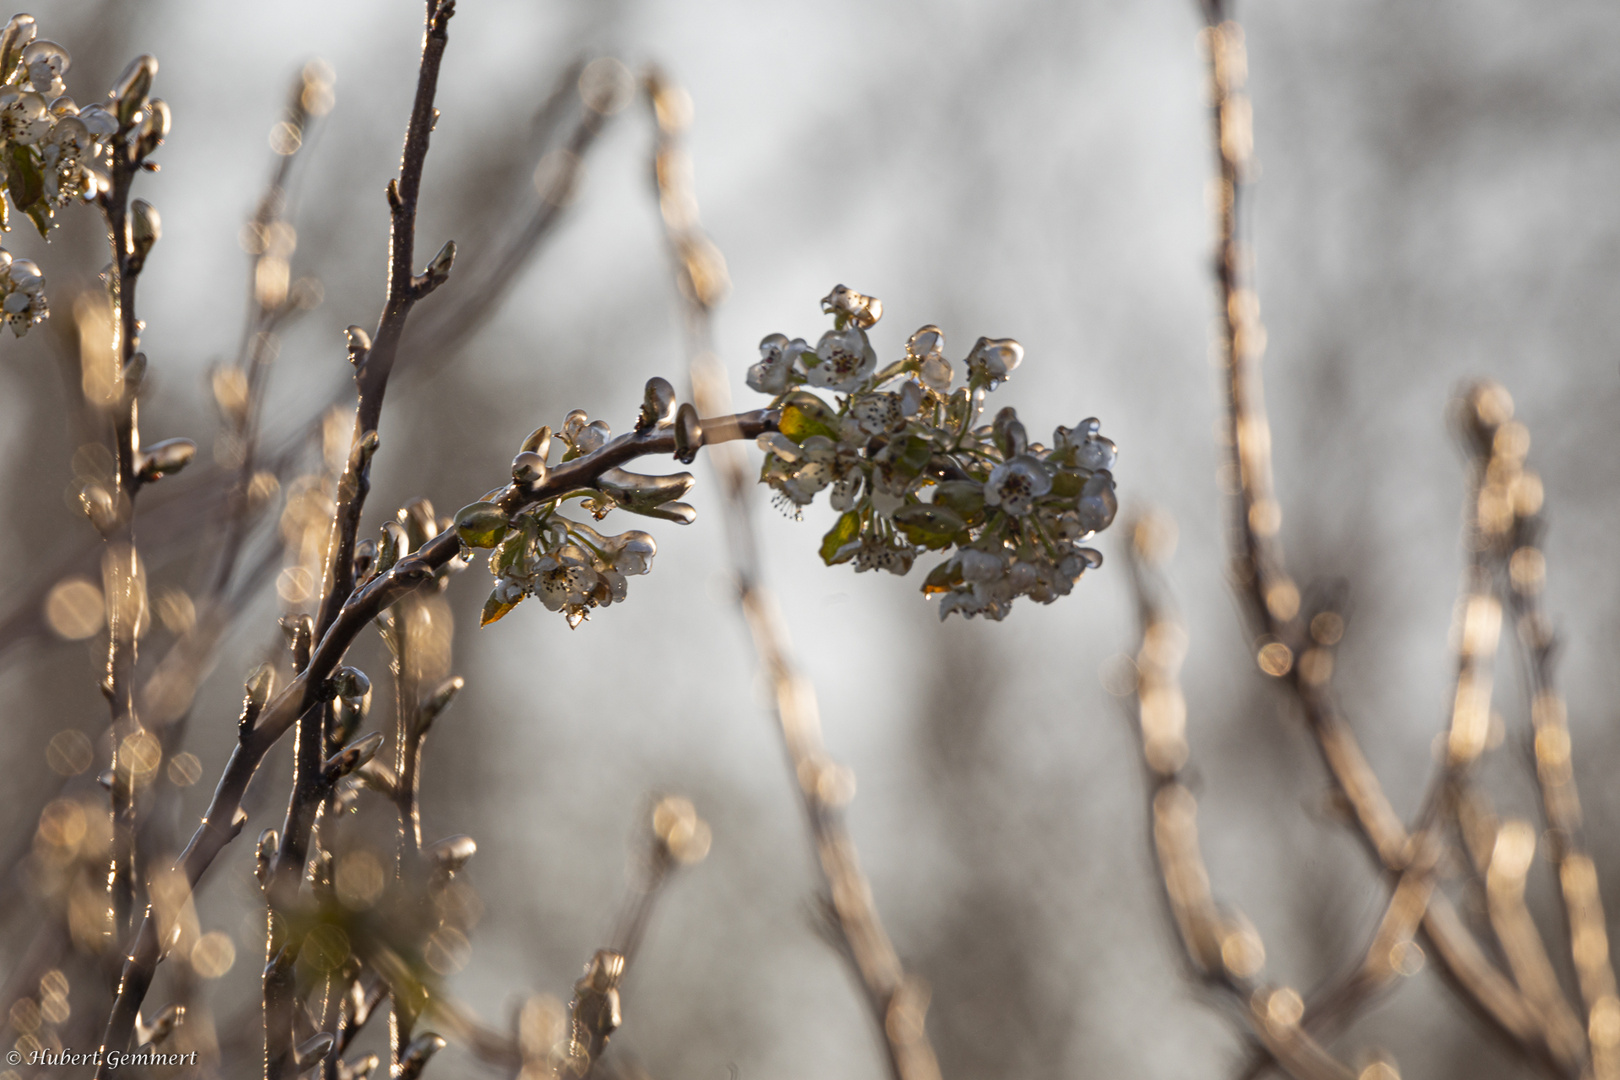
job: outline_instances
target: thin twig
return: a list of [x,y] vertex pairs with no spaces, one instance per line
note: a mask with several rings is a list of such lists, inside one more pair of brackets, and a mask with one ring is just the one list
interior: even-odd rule
[[[1253,143],[1252,108],[1243,90],[1248,70],[1241,27],[1228,19],[1226,0],[1203,0],[1207,27],[1203,34],[1209,65],[1211,118],[1218,167],[1216,275],[1220,298],[1220,348],[1226,387],[1226,438],[1237,491],[1232,518],[1232,576],[1261,640],[1257,652],[1262,668],[1284,683],[1300,703],[1308,727],[1334,783],[1351,808],[1357,832],[1382,870],[1399,876],[1411,865],[1416,850],[1334,701],[1327,679],[1313,677],[1314,666],[1295,654],[1312,643],[1300,620],[1300,592],[1287,572],[1279,534],[1282,515],[1272,487],[1270,436],[1258,370],[1265,339],[1255,292],[1243,284],[1244,252],[1239,242],[1243,191]],[[1447,977],[1465,1001],[1511,1043],[1555,1075],[1567,1075],[1579,1066],[1547,1045],[1533,1011],[1519,991],[1492,965],[1442,893],[1434,892],[1424,913],[1423,932]]]
[[1217,906],[1198,841],[1196,799],[1180,776],[1189,754],[1186,733],[1187,705],[1177,677],[1186,652],[1187,635],[1162,601],[1157,569],[1169,555],[1171,528],[1162,518],[1145,517],[1134,526],[1128,560],[1140,618],[1142,643],[1135,659],[1135,715],[1148,785],[1152,838],[1165,899],[1189,970],[1199,981],[1222,994],[1232,1013],[1273,1059],[1299,1080],[1353,1080],[1356,1074],[1332,1056],[1301,1023],[1305,1006],[1298,992],[1288,987],[1267,985],[1257,980],[1266,956],[1258,931],[1238,912]]
[[[311,655],[308,666],[261,709],[248,714],[203,819],[176,863],[192,890],[220,852],[242,831],[247,819],[241,799],[266,754],[300,717],[322,703],[330,678],[355,638],[383,611],[425,583],[461,553],[461,540],[454,529],[447,529],[351,594]],[[510,515],[592,485],[603,472],[644,456],[673,454],[676,437],[669,426],[621,435],[593,453],[553,467],[543,482],[533,485],[509,484],[493,499]],[[103,1050],[126,1048],[139,1009],[161,957],[155,914],[149,908],[125,961],[114,1007],[103,1040]],[[705,420],[704,445],[715,445],[730,439],[752,438],[777,428],[778,417],[769,409]]]
[[[798,671],[776,602],[762,583],[750,496],[753,488],[741,446],[710,455],[724,494],[728,545],[738,604],[748,625],[759,664],[769,680],[791,772],[810,828],[825,893],[824,907],[843,954],[861,986],[894,1080],[939,1080],[939,1065],[925,1029],[928,991],[921,979],[905,971],[882,923],[841,812],[850,787],[849,771],[829,760],[822,742],[814,684]],[[665,232],[682,301],[691,386],[699,411],[715,414],[731,411],[726,376],[713,350],[712,311],[727,287],[724,261],[701,227],[690,181],[690,163],[681,142],[691,109],[686,95],[654,68],[646,74],[645,88],[658,130],[654,175]]]

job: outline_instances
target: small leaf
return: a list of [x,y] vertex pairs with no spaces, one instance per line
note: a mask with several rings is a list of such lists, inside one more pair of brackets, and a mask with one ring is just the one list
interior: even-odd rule
[[934,505],[949,508],[957,514],[969,525],[975,525],[982,521],[984,516],[984,487],[976,482],[959,480],[941,483],[936,488],[933,500]]
[[1073,499],[1079,496],[1086,482],[1086,478],[1077,472],[1060,469],[1052,477],[1051,494],[1067,499]]
[[480,626],[486,626],[502,618],[517,605],[517,602],[506,603],[499,600],[496,593],[492,591],[483,608],[480,620]]
[[837,557],[838,550],[856,537],[860,529],[860,518],[858,512],[853,510],[843,514],[828,533],[824,536],[819,553],[827,565],[833,565],[837,562],[847,561],[848,556]]
[[797,443],[803,443],[806,438],[820,434],[838,442],[841,434],[839,417],[820,398],[805,391],[795,391],[784,398],[779,428],[782,433]]
[[917,504],[902,507],[894,511],[892,519],[912,543],[933,550],[941,549],[949,546],[960,538],[966,527],[962,517],[949,507],[924,504]]
[[938,565],[926,576],[920,590],[926,595],[949,591],[950,589],[963,583],[959,562],[955,557]]

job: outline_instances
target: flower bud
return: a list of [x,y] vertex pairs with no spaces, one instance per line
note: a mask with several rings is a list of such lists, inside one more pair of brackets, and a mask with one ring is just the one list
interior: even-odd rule
[[466,683],[462,676],[453,676],[442,683],[420,704],[416,732],[418,736],[425,734],[436,719],[449,705]]
[[437,869],[450,874],[457,872],[473,857],[477,849],[476,842],[468,835],[455,835],[436,842],[425,849],[424,853]]
[[261,832],[257,842],[255,857],[255,874],[262,888],[268,888],[275,854],[279,840],[277,832],[274,828],[267,828]]
[[456,246],[454,241],[447,241],[441,248],[427,267],[424,275],[430,288],[435,288],[445,282],[449,277],[456,253]]
[[140,152],[144,156],[157,148],[170,133],[172,122],[171,110],[163,99],[152,99],[148,102],[141,128]]
[[139,269],[153,246],[161,237],[161,217],[154,207],[143,199],[136,199],[131,204],[128,219],[129,237],[128,249],[132,257],[133,269]]
[[542,426],[531,434],[524,442],[520,448],[521,452],[532,452],[537,454],[543,459],[548,458],[552,432],[550,426]]
[[111,92],[115,107],[114,111],[122,128],[129,126],[136,115],[147,105],[149,92],[158,67],[157,59],[148,54],[144,54],[132,60],[115,84]]
[[363,583],[368,580],[376,566],[377,558],[377,545],[375,540],[368,538],[358,542],[355,547],[352,564],[352,574],[356,583]]
[[362,699],[371,692],[371,682],[363,672],[353,666],[343,665],[334,672],[329,681],[330,686],[335,696],[347,699]]
[[164,476],[179,472],[193,459],[197,446],[191,439],[177,438],[162,441],[139,453],[136,462],[138,474],[143,481],[152,482]]
[[311,1068],[327,1055],[335,1041],[335,1036],[330,1032],[320,1032],[299,1046],[295,1052],[296,1064],[300,1070]]
[[436,1034],[426,1033],[412,1040],[401,1055],[400,1061],[393,1073],[394,1080],[419,1080],[429,1059],[446,1045],[446,1040]]
[[186,1010],[184,1005],[176,1003],[164,1008],[149,1026],[137,1018],[136,1042],[138,1047],[161,1044],[183,1022]]
[[334,783],[371,760],[384,741],[384,737],[381,732],[373,732],[350,744],[327,761],[322,771],[323,780],[328,784]]
[[[508,515],[497,503],[481,502],[465,506],[455,515],[455,527],[462,542],[473,548],[493,548],[503,539],[508,529]],[[518,463],[526,456],[521,454],[514,462],[514,477],[518,471]]]
[[140,351],[131,356],[130,360],[124,365],[123,374],[125,393],[130,394],[138,393],[146,375],[148,363],[145,354]]
[[362,327],[358,325],[351,325],[346,329],[347,343],[347,349],[351,364],[357,366],[362,363],[372,344],[369,333]]
[[525,450],[516,455],[512,463],[512,475],[515,482],[528,486],[538,485],[545,482],[548,471],[546,460],[540,453]]
[[379,545],[378,574],[387,573],[406,553],[406,537],[404,529],[396,520],[385,521],[381,528],[382,537]]
[[93,482],[88,484],[80,491],[79,498],[81,506],[97,531],[107,535],[117,524],[118,514],[114,497],[102,484]]
[[683,464],[693,463],[702,444],[703,433],[697,412],[694,406],[689,402],[681,405],[676,415],[674,427],[675,458]]
[[658,424],[669,419],[675,408],[675,390],[668,380],[661,377],[654,377],[646,383],[643,402],[635,429],[638,433],[650,430]]

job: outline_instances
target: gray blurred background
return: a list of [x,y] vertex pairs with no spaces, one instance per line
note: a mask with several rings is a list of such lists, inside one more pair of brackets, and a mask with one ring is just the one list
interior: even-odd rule
[[[938,322],[958,359],[977,335],[1018,337],[1028,358],[994,404],[1016,404],[1034,436],[1094,414],[1119,445],[1123,505],[1166,509],[1181,525],[1172,578],[1193,640],[1185,678],[1205,846],[1217,894],[1244,908],[1267,940],[1269,977],[1306,988],[1343,965],[1372,929],[1386,891],[1326,805],[1323,774],[1292,711],[1255,668],[1222,569],[1206,181],[1211,161],[1192,3],[655,4],[462,0],[451,30],[418,232],[419,262],[448,237],[475,248],[477,213],[563,65],[578,53],[661,63],[693,96],[696,193],[734,283],[716,328],[739,408],[759,400],[741,380],[763,334],[818,335],[818,299],[837,281],[883,298],[878,350],[892,356],[916,325]],[[1620,9],[1607,2],[1287,3],[1244,3],[1261,174],[1251,205],[1284,536],[1298,579],[1348,578],[1354,609],[1338,672],[1346,709],[1398,810],[1413,813],[1447,706],[1463,468],[1443,415],[1460,380],[1488,374],[1514,392],[1548,496],[1549,606],[1561,631],[1577,771],[1612,913],[1620,911],[1620,740],[1616,739],[1620,412]],[[717,492],[700,464],[696,525],[659,527],[655,571],[576,632],[534,603],[481,632],[482,565],[451,584],[465,690],[430,742],[421,799],[427,839],[467,831],[480,843],[467,875],[485,902],[470,961],[451,985],[497,1025],[533,990],[565,996],[591,950],[605,942],[625,887],[626,849],[650,790],[685,793],[714,827],[713,854],[671,887],[625,993],[625,1025],[610,1050],[664,1080],[878,1078],[878,1043],[843,967],[810,923],[814,871],[799,810],[728,588]],[[1135,739],[1097,670],[1136,635],[1117,532],[1102,537],[1111,561],[1051,608],[1020,602],[1006,624],[940,624],[918,581],[823,568],[815,550],[832,514],[819,504],[795,524],[760,503],[767,566],[822,704],[827,749],[860,778],[849,821],[899,953],[934,988],[929,1023],[946,1077],[1227,1077],[1243,1045],[1181,978],[1151,871]],[[175,130],[139,191],[162,211],[165,231],[140,286],[154,386],[142,409],[146,438],[214,436],[206,372],[238,346],[248,263],[236,241],[268,171],[267,135],[298,65],[320,56],[336,71],[336,106],[314,135],[297,193],[295,272],[322,278],[326,302],[285,336],[268,405],[270,438],[287,438],[348,379],[341,328],[375,322],[383,291],[387,218],[381,189],[396,167],[422,32],[416,3],[54,3],[34,13],[76,55],[68,89],[89,99],[138,51],[156,53]],[[684,354],[648,162],[652,126],[639,103],[611,119],[559,228],[499,309],[452,360],[392,386],[367,528],[414,494],[448,514],[498,482],[523,435],[577,407],[627,429],[648,376],[684,383]],[[15,557],[0,564],[0,590],[17,597],[91,532],[62,500],[74,445],[46,332],[0,346],[0,529]],[[42,749],[57,726],[102,726],[93,646],[42,638],[7,654],[0,672],[0,746],[19,797],[0,800],[5,834],[26,834],[48,787]],[[1409,1077],[1517,1076],[1427,968],[1337,1044],[1388,1048]],[[276,638],[269,594],[238,621],[192,725],[205,776],[181,811],[194,820],[229,749],[241,677]],[[217,991],[222,1018],[257,994],[249,843],[223,857],[201,905],[205,927],[234,934],[239,962]],[[16,228],[6,245],[42,262],[60,321],[102,263],[90,213],[78,212],[48,249]],[[1531,812],[1523,700],[1505,660],[1497,802]],[[283,795],[260,782],[248,835],[278,819]],[[190,588],[190,568],[148,555],[155,582]],[[434,1073],[483,1075],[453,1046]],[[456,279],[429,303],[458,304]]]

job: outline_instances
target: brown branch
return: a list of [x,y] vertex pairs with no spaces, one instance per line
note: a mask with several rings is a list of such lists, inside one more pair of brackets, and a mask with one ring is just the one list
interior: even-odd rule
[[[1297,700],[1328,771],[1351,808],[1357,832],[1381,869],[1396,877],[1410,866],[1416,849],[1332,698],[1325,669],[1297,654],[1313,644],[1300,619],[1300,593],[1287,571],[1279,533],[1282,515],[1272,485],[1270,436],[1258,368],[1265,341],[1256,294],[1242,282],[1246,257],[1239,241],[1244,188],[1253,144],[1252,108],[1243,88],[1248,71],[1241,27],[1228,19],[1226,0],[1203,0],[1207,26],[1203,34],[1209,66],[1211,121],[1218,167],[1216,275],[1220,299],[1220,348],[1226,388],[1226,438],[1237,489],[1231,525],[1232,577],[1261,641],[1257,655],[1263,669],[1283,682]],[[1569,1074],[1579,1066],[1549,1047],[1524,996],[1487,960],[1442,893],[1435,892],[1425,912],[1422,931],[1446,976],[1465,1001],[1511,1044],[1556,1076]]]
[[[1563,906],[1585,1022],[1570,1016],[1577,1042],[1584,1033],[1593,1078],[1605,1080],[1620,1076],[1620,1008],[1597,873],[1583,837],[1582,816],[1574,775],[1566,706],[1554,678],[1555,637],[1541,603],[1546,561],[1540,545],[1543,492],[1539,478],[1523,464],[1531,440],[1525,425],[1511,420],[1512,401],[1501,387],[1485,383],[1473,388],[1466,401],[1472,412],[1471,441],[1484,482],[1477,496],[1477,511],[1482,523],[1482,542],[1504,565],[1501,594],[1517,628],[1516,640],[1526,671],[1534,739],[1535,773],[1548,845]],[[1522,905],[1522,878],[1497,873],[1494,854],[1487,875],[1487,895]],[[1566,1003],[1554,977],[1550,988],[1559,1006]],[[1502,914],[1511,921],[1532,924],[1509,910]],[[1526,958],[1533,971],[1540,968],[1533,953]],[[1550,998],[1548,1012],[1563,1019]],[[1533,850],[1535,832],[1527,833]]]
[[[939,1080],[939,1066],[925,1027],[928,991],[921,979],[905,971],[884,928],[841,812],[851,786],[849,771],[829,760],[822,743],[815,688],[797,669],[780,612],[761,580],[750,498],[753,488],[741,446],[710,455],[724,491],[728,544],[738,603],[749,628],[758,662],[768,678],[789,764],[810,829],[824,889],[830,928],[862,989],[894,1080]],[[653,170],[666,236],[682,301],[692,391],[699,410],[713,414],[730,412],[726,375],[713,351],[711,316],[726,287],[724,260],[702,230],[689,180],[691,166],[681,142],[689,118],[687,98],[654,68],[645,75],[645,88],[659,133]]]
[[[351,594],[312,653],[308,665],[262,709],[245,712],[237,745],[228,761],[202,821],[176,863],[193,890],[219,853],[238,835],[248,819],[241,805],[244,793],[266,754],[297,720],[322,704],[329,680],[358,634],[384,610],[431,579],[462,551],[455,529],[447,529]],[[509,484],[494,498],[510,515],[592,485],[602,473],[643,456],[673,454],[676,436],[668,426],[623,434],[595,452],[551,468],[543,482],[532,485]],[[156,917],[149,907],[126,958],[114,1007],[103,1039],[102,1052],[126,1048],[139,1009],[161,958]],[[709,446],[733,438],[752,438],[777,428],[777,415],[767,410],[710,419],[703,438]]]
[[1354,1080],[1356,1073],[1330,1055],[1301,1022],[1306,1004],[1295,990],[1258,981],[1266,957],[1263,942],[1246,917],[1215,902],[1198,839],[1196,798],[1180,777],[1189,752],[1186,736],[1187,705],[1177,678],[1187,647],[1187,635],[1160,598],[1159,565],[1168,557],[1173,529],[1166,520],[1147,516],[1134,525],[1128,561],[1140,619],[1142,643],[1135,659],[1135,717],[1147,779],[1152,838],[1164,896],[1188,970],[1203,984],[1221,993],[1235,1018],[1278,1064],[1299,1080]]

